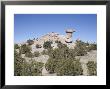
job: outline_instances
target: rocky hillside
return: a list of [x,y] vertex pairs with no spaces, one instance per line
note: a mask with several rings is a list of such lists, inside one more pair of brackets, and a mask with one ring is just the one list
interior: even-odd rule
[[[73,41],[71,41],[71,39],[72,38],[66,38],[66,36],[62,35],[59,34],[54,32],[49,32],[51,33],[47,33],[46,35],[39,37],[41,38],[35,38],[37,39],[33,38],[35,39],[30,39],[25,42],[17,44],[20,46],[23,44],[27,44],[25,45],[32,44],[30,45],[32,49],[32,53],[34,53],[36,51],[42,52],[44,50],[43,46],[44,42],[49,41],[53,42],[52,43],[51,45],[53,48],[57,48],[57,44],[56,41],[60,41],[61,43],[65,44],[70,48],[74,48],[75,44]],[[69,42],[71,43],[66,42],[66,40],[70,40],[71,42]],[[40,47],[36,48],[36,46],[37,45]]]
[[[35,39],[31,40],[30,39],[23,43],[17,44],[15,44],[15,53],[14,57],[15,63],[15,75],[30,76],[39,76],[37,75],[44,76],[53,76],[57,75],[64,76],[81,76],[96,75],[97,51],[97,46],[95,43],[91,43],[80,41],[82,40],[76,40],[74,43],[73,41],[67,42],[67,39],[65,36],[60,35],[57,33],[52,32],[43,36],[40,38]],[[17,69],[21,69],[21,71],[19,70]],[[69,41],[70,39],[70,38],[68,39]],[[22,66],[17,66],[20,65]]]

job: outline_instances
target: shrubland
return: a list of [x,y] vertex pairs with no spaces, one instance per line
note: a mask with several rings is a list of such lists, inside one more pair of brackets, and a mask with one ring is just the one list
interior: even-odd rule
[[[58,48],[53,49],[51,46],[51,44],[54,42],[48,41],[44,42],[43,46],[44,50],[41,53],[37,51],[33,53],[30,51],[32,50],[30,45],[32,45],[34,41],[28,40],[28,45],[24,44],[23,44],[20,46],[17,44],[14,45],[15,51],[14,49],[14,75],[17,76],[33,76],[42,75],[42,69],[44,65],[42,62],[37,62],[33,60],[29,63],[27,63],[25,58],[22,58],[21,54],[25,54],[25,56],[31,58],[31,59],[35,57],[39,57],[39,55],[48,55],[49,57],[45,65],[46,70],[51,74],[51,73],[55,73],[59,76],[74,76],[83,75],[83,71],[82,66],[80,62],[80,59],[77,59],[74,57],[79,56],[84,56],[89,52],[92,50],[97,50],[97,44],[95,43],[84,42],[80,40],[78,40],[74,43],[76,44],[73,50],[66,46],[68,45],[62,43],[59,41],[55,41],[56,44],[57,42],[57,46]],[[97,74],[96,69],[96,63],[92,61],[90,61],[86,64],[88,69],[88,74],[91,75],[95,75]],[[36,44],[36,48],[40,48],[40,46]],[[15,50],[17,49],[19,49],[19,53]]]

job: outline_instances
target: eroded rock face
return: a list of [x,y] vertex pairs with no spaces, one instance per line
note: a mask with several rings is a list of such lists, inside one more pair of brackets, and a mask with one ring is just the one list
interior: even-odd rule
[[65,41],[71,42],[72,40],[70,35],[69,37],[62,35],[57,34],[59,33],[52,32],[50,33],[49,33],[43,36],[39,39],[38,38],[37,43],[42,44],[47,41],[53,41],[51,42],[59,41],[65,44],[68,43]]
[[[35,42],[31,45],[32,51],[30,52],[34,53],[36,51],[42,52],[44,50],[43,46],[44,42],[48,41],[52,41],[51,47],[52,45],[53,49],[57,48],[57,44],[56,41],[60,41],[62,43],[67,45],[68,47],[73,49],[75,45],[76,44],[72,41],[71,37],[72,37],[73,30],[71,33],[69,30],[65,32],[67,33],[64,37],[64,35],[57,34],[59,33],[51,32],[49,33],[43,36],[42,36],[39,38],[32,40]],[[38,48],[36,48],[36,44],[37,45],[41,46]],[[26,41],[25,44],[27,44],[28,45]]]

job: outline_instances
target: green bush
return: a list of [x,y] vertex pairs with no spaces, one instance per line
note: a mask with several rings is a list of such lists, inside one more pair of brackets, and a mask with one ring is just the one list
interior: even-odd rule
[[82,67],[80,62],[78,61],[80,60],[70,59],[58,59],[60,60],[53,59],[49,59],[45,65],[46,70],[50,72],[48,73],[57,73],[58,76],[73,76],[82,75],[83,73]]
[[29,39],[30,40],[27,40],[28,45],[30,45],[34,44],[34,41]]
[[34,51],[34,56],[37,57],[41,54],[37,51],[35,53]]
[[34,56],[35,55],[31,52],[26,52],[25,55],[26,57],[33,58]]
[[88,61],[87,65],[88,71],[88,73],[91,77],[93,75],[97,75],[97,64],[93,61]]
[[74,49],[69,49],[68,54],[67,55],[68,59],[74,59],[76,55],[76,53]]
[[21,44],[20,53],[23,54],[31,52],[31,47],[25,44],[23,44],[22,46]]
[[42,69],[44,64],[41,62],[31,61],[31,63],[26,63],[25,61],[23,68],[21,77],[22,76],[38,76],[42,75]]
[[61,41],[56,40],[55,43],[61,43]]
[[90,45],[92,46],[92,50],[97,50],[97,44],[93,43],[95,44]]
[[54,59],[70,59],[75,57],[75,53],[74,49],[70,49],[67,47],[63,47],[61,48],[57,48],[53,50],[53,49],[48,50],[49,54],[48,52],[49,57],[50,57]]
[[52,50],[54,49],[49,49],[48,52],[49,57],[53,59],[58,59],[60,57],[59,53],[59,49],[56,49]]
[[55,59],[50,59],[52,58],[48,59],[48,60],[45,65],[46,70],[50,72],[48,73],[54,73],[55,71],[56,63],[57,63]]
[[88,51],[95,50],[97,50],[97,44],[93,43],[94,44],[90,44],[88,47]]
[[24,59],[22,58],[21,57],[18,53],[18,52],[14,50],[14,75],[17,76],[21,76],[22,75],[23,65]]
[[80,62],[78,61],[80,60],[74,60],[76,59],[71,60],[70,58],[70,60],[66,60],[62,59],[63,60],[59,60],[59,63],[58,61],[55,69],[55,73],[56,71],[57,75],[62,76],[73,76],[82,75],[83,74],[83,70]]
[[40,53],[43,55],[48,55],[48,50],[44,50]]
[[38,62],[31,60],[28,64],[24,58],[20,58],[22,57],[16,52],[18,51],[14,51],[14,75],[17,76],[35,76],[42,75],[42,69],[44,64],[42,62]]
[[83,55],[87,54],[87,49],[86,45],[83,41],[79,40],[81,41],[76,41],[76,47],[75,45],[74,49],[76,56],[85,56]]
[[67,47],[67,45],[60,42],[57,43],[58,48],[61,48],[59,49]]
[[14,48],[17,49],[19,49],[20,48],[18,44],[14,44]]
[[48,49],[49,48],[53,48],[51,46],[52,42],[50,41],[46,41],[45,43],[44,41],[43,48]]

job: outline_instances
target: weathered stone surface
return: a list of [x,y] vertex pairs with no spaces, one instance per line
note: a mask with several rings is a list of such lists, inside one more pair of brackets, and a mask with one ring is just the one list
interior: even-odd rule
[[[52,41],[54,43],[51,45],[53,48],[53,49],[57,48],[57,43],[56,45],[55,41],[59,41],[64,44],[65,44],[70,48],[74,48],[75,44],[72,40],[71,38],[72,36],[73,31],[74,32],[73,30],[70,34],[70,30],[69,33],[66,34],[66,36],[62,35],[58,35],[60,34],[54,32],[48,33],[45,35],[41,37],[36,39],[36,41],[34,38],[33,42],[34,40],[34,44],[31,45],[32,51],[33,54],[36,50],[37,51],[42,52],[44,50],[43,46],[44,42],[48,41]],[[41,48],[36,48],[36,46],[37,44],[41,46]],[[67,32],[67,31],[66,30],[66,32]]]

